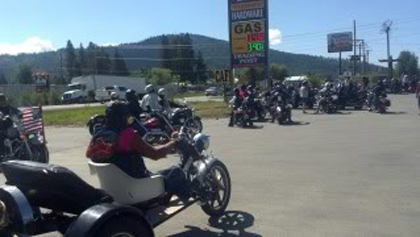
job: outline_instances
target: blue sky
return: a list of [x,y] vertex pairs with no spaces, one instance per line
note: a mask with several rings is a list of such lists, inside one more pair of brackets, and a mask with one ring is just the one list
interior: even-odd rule
[[[101,0],[74,0],[70,1],[52,0],[0,0],[0,53],[9,50],[9,53],[24,51],[38,51],[51,48],[55,49],[63,47],[69,38],[76,46],[81,42],[85,45],[90,41],[100,44],[133,42],[142,40],[148,37],[161,34],[187,32],[196,33],[228,40],[227,6],[227,0],[121,0],[117,1]],[[359,30],[358,37],[366,40],[372,50],[371,61],[375,61],[386,54],[386,44],[385,35],[380,34],[381,22],[390,19],[394,21],[394,30],[392,34],[392,54],[397,56],[401,50],[408,49],[420,54],[420,0],[402,0],[398,1],[384,0],[370,0],[366,1],[358,0],[349,1],[325,0],[269,0],[270,8],[270,28],[280,30],[282,35],[282,43],[272,46],[273,48],[289,52],[336,57],[338,55],[326,53],[326,33],[352,30],[353,19],[358,20]]]

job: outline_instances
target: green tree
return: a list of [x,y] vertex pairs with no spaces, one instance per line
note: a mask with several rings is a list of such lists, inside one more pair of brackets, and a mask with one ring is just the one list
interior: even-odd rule
[[150,84],[161,85],[165,85],[170,83],[173,82],[174,78],[174,76],[171,71],[170,69],[162,68],[152,68],[147,74],[147,82]]
[[33,73],[32,66],[28,64],[20,64],[18,70],[16,77],[16,81],[21,84],[32,84],[34,83],[32,75]]
[[109,55],[104,49],[105,48],[101,47],[97,55],[96,60],[96,70],[98,74],[107,75],[111,73],[112,62],[111,61]]
[[80,43],[80,46],[78,52],[78,62],[80,66],[81,75],[86,75],[88,70],[88,68],[86,54],[85,50],[82,43]]
[[7,84],[8,84],[8,82],[4,74],[5,73],[1,73],[0,76],[0,84],[4,84],[2,85]]
[[97,57],[98,53],[98,46],[95,44],[91,42],[88,45],[87,49],[86,47],[86,74],[96,74]]
[[281,64],[271,64],[270,69],[270,77],[277,80],[284,81],[287,76],[288,78],[289,74],[288,70],[286,66]]
[[201,51],[200,52],[199,50],[198,55],[196,62],[196,77],[198,82],[206,82],[208,78],[207,66],[204,61]]
[[264,80],[265,76],[265,70],[261,67],[251,67],[247,69],[244,76],[248,82],[254,83],[258,81]]
[[313,73],[309,72],[310,73],[307,73],[308,80],[311,85],[316,86],[320,86],[325,81],[324,77],[318,74]]
[[194,77],[195,72],[194,67],[195,69],[195,62],[194,51],[191,38],[189,34],[182,34],[175,37],[173,43],[171,44],[176,45],[176,50],[171,50],[171,52],[176,52],[171,57],[171,70],[175,73],[179,74],[181,81],[190,81],[191,83],[195,83],[195,75]]
[[161,58],[163,59],[162,66],[164,68],[170,69],[173,68],[172,62],[173,54],[172,49],[170,43],[169,37],[165,35],[162,35],[161,38],[161,47],[162,45]]
[[399,61],[397,65],[397,71],[398,75],[407,74],[405,75],[413,76],[418,74],[419,73],[418,62],[418,58],[415,54],[415,53],[407,51],[402,51],[399,56]]
[[129,74],[125,61],[122,56],[118,51],[119,50],[115,49],[113,61],[112,59],[112,73],[113,75],[122,76],[128,76]]
[[74,47],[71,41],[69,40],[68,39],[67,44],[65,51],[65,65],[67,73],[67,79],[70,81],[73,77],[77,75],[76,69],[77,61],[76,52]]

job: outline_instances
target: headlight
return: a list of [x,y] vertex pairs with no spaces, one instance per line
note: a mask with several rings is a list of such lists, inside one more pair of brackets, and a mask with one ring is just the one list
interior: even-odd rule
[[209,136],[202,134],[196,134],[193,139],[194,139],[195,143],[197,149],[201,152],[208,149],[210,144],[210,136]]

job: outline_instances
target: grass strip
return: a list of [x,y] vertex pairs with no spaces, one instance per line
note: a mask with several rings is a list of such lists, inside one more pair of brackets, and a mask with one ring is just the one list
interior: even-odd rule
[[[45,125],[50,126],[85,126],[89,119],[93,116],[97,114],[105,114],[105,106],[95,107],[85,106],[87,107],[81,108],[68,109],[60,110],[48,111],[44,111],[43,116],[43,120]],[[213,118],[219,118],[228,117],[230,113],[229,107],[223,102],[195,102],[190,104],[195,110],[197,115],[204,119]]]

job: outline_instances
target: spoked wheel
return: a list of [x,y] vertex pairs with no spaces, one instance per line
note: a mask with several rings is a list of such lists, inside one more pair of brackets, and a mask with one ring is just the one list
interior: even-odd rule
[[203,125],[201,119],[197,117],[196,117],[188,119],[185,123],[185,125],[191,132],[193,134],[201,133],[203,129]]
[[202,207],[202,210],[207,214],[212,217],[217,216],[221,216],[225,211],[229,203],[231,194],[231,182],[230,177],[228,171],[226,167],[223,163],[219,161],[215,161],[210,168],[208,173],[206,177],[206,181],[210,187],[211,197]]

